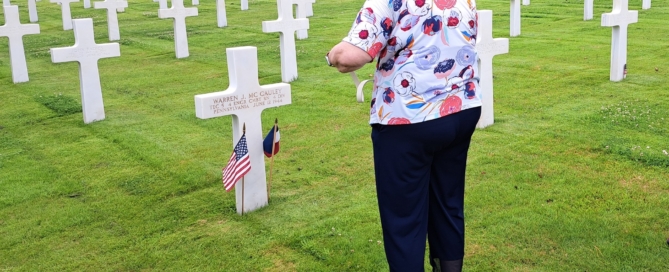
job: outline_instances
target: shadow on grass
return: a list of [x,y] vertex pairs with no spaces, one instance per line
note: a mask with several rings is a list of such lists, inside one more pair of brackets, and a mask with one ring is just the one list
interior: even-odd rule
[[51,110],[59,116],[64,116],[77,113],[82,112],[82,105],[76,100],[68,96],[65,96],[61,94],[55,94],[51,95],[41,95],[34,98],[39,103],[43,105]]

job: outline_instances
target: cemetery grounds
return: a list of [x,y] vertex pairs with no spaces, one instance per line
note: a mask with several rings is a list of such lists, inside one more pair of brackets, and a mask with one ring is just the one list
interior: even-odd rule
[[[51,63],[50,49],[74,44],[73,31],[62,31],[60,7],[45,0],[38,3],[40,34],[24,36],[30,82],[12,84],[6,37],[0,40],[0,271],[387,271],[376,204],[368,114],[369,92],[364,103],[355,103],[355,90],[350,77],[326,66],[323,55],[346,34],[363,1],[317,1],[310,21],[309,39],[296,41],[299,78],[292,83],[292,104],[263,111],[263,131],[269,130],[275,118],[279,120],[282,147],[274,162],[270,205],[241,217],[236,213],[235,194],[223,191],[220,172],[233,148],[231,116],[204,120],[195,118],[193,95],[225,90],[228,85],[225,47],[257,46],[260,84],[281,82],[278,33],[262,33],[261,21],[277,20],[276,1],[250,0],[248,11],[240,11],[240,1],[226,2],[228,27],[217,28],[214,1],[200,1],[199,16],[186,18],[190,58],[175,59],[172,21],[157,18],[157,2],[131,0],[125,13],[119,13],[121,57],[99,60],[106,120],[85,125],[82,120],[77,63]],[[629,26],[627,78],[621,82],[609,82],[611,28],[600,26],[600,15],[611,11],[611,1],[594,1],[594,20],[583,21],[583,2],[574,0],[537,0],[522,8],[522,35],[509,39],[510,53],[494,57],[494,125],[475,132],[469,155],[466,194],[466,271],[669,271],[669,99],[666,92],[669,88],[669,6],[663,1],[654,0],[651,10],[641,10],[641,0],[630,1],[630,10],[639,10],[639,22]],[[478,1],[478,10],[493,10],[493,38],[509,38],[509,1]],[[73,18],[94,18],[96,43],[107,43],[106,10],[84,9],[81,2],[71,4]],[[356,74],[368,80],[375,67],[370,63]],[[26,2],[19,4],[22,24],[28,22]]]

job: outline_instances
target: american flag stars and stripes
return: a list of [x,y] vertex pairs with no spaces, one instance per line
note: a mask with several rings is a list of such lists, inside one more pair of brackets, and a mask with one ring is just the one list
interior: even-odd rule
[[251,168],[250,159],[248,151],[247,143],[245,133],[238,142],[235,147],[226,167],[222,169],[222,180],[226,191],[230,191],[235,186],[236,182],[249,172]]

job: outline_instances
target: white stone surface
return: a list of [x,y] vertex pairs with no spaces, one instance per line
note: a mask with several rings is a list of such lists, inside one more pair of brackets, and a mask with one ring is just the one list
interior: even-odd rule
[[280,52],[281,62],[282,82],[290,82],[298,78],[296,50],[295,47],[295,31],[309,28],[309,23],[308,19],[293,19],[293,0],[277,0],[278,16],[278,20],[272,21],[262,21],[262,31],[266,33],[280,32]]
[[102,58],[120,57],[120,48],[118,43],[96,44],[94,39],[93,24],[93,20],[89,18],[84,19],[73,19],[75,42],[74,46],[62,48],[53,48],[50,50],[53,63],[71,62],[75,61],[79,63],[80,89],[82,98],[83,118],[85,124],[105,119],[105,115],[98,66],[98,60]]
[[[313,5],[315,2],[315,0],[293,0],[293,3],[297,5],[296,12],[296,17],[294,18],[300,19],[309,17],[313,16]],[[308,31],[305,29],[301,30],[297,30],[297,34],[296,35],[297,39],[301,39],[300,40],[308,38]]]
[[520,0],[511,0],[510,11],[510,37],[520,36],[521,32],[521,15]]
[[[264,109],[291,104],[291,85],[284,83],[280,83],[260,86],[258,79],[257,49],[253,47],[226,48],[229,80],[229,87],[224,91],[198,95],[194,96],[195,102],[196,116],[201,119],[205,119],[223,116],[232,115],[233,145],[242,137],[242,125],[246,124],[246,134],[251,165],[251,170],[244,178],[244,184],[240,180],[236,184],[236,207],[239,214],[255,210],[267,205],[268,201],[264,158],[262,145],[264,133],[261,122],[261,114]],[[221,161],[225,162],[227,154],[221,156]],[[244,186],[244,191],[240,187]]]
[[61,7],[61,15],[62,19],[63,27],[64,30],[68,30],[72,29],[72,20],[71,16],[70,3],[77,2],[79,2],[79,0],[50,0],[51,3],[56,3],[60,5]]
[[186,17],[197,16],[198,14],[198,8],[185,8],[182,0],[172,0],[172,7],[169,9],[158,9],[158,17],[162,19],[173,18],[173,19],[175,50],[177,58],[184,58],[189,56],[187,33],[185,21]]
[[110,41],[115,41],[120,40],[120,36],[119,29],[117,13],[117,8],[124,8],[128,6],[128,3],[124,1],[112,0],[105,0],[102,2],[94,2],[94,9],[107,9],[108,36]]
[[125,2],[125,6],[121,6],[117,8],[117,12],[125,12],[125,8],[128,7],[128,2],[125,0],[116,0],[120,2]]
[[217,20],[217,26],[220,28],[227,26],[227,18],[225,4],[225,0],[216,0]]
[[3,0],[3,6],[10,6],[11,4],[10,0]]
[[84,8],[87,9],[91,7],[91,5],[90,0],[84,0]]
[[524,6],[530,5],[530,0],[523,0],[522,3],[522,5],[526,5]]
[[248,10],[248,0],[241,0],[241,10]]
[[593,1],[595,0],[584,0],[584,20],[592,20],[593,18]]
[[29,17],[29,21],[34,23],[38,21],[38,17],[36,5],[36,0],[28,0]]
[[40,28],[38,24],[20,24],[18,6],[11,6],[3,6],[5,22],[4,26],[0,26],[0,37],[7,37],[9,41],[9,49],[10,63],[12,74],[13,83],[27,82],[29,79],[24,49],[23,36],[31,34],[40,34]]
[[193,6],[198,5],[199,5],[199,0],[192,0],[192,5],[195,5]]
[[492,38],[492,10],[478,10],[478,35],[476,45],[476,49],[478,53],[478,67],[480,80],[479,85],[482,96],[482,113],[476,128],[484,128],[494,123],[493,97],[493,68],[492,61],[494,56],[509,53],[509,40],[506,38]]
[[153,0],[153,2],[158,2],[159,4],[159,9],[168,9],[167,0]]
[[651,0],[643,0],[642,5],[642,9],[647,10],[645,9],[650,9],[651,7]]
[[610,81],[620,81],[625,78],[626,74],[625,70],[627,54],[627,33],[628,25],[634,23],[638,22],[638,11],[628,11],[628,0],[614,0],[613,7],[613,12],[602,14],[601,21],[601,26],[612,27],[611,65],[610,72]]

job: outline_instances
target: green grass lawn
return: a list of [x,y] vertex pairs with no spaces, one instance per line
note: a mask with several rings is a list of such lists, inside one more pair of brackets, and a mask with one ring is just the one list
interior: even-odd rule
[[[260,84],[281,82],[278,33],[262,33],[261,21],[277,20],[275,1],[251,0],[247,11],[240,11],[240,1],[226,1],[228,27],[216,28],[215,1],[200,1],[199,16],[187,18],[190,58],[175,59],[171,20],[157,19],[157,2],[132,0],[125,12],[119,14],[121,57],[99,60],[106,120],[83,125],[77,63],[52,64],[48,49],[74,45],[73,31],[62,31],[60,7],[45,0],[38,3],[41,34],[24,36],[30,82],[13,85],[6,38],[0,39],[0,271],[382,271],[387,270],[376,203],[367,103],[356,103],[352,79],[325,65],[324,54],[346,34],[363,0],[323,1],[316,2],[307,40],[297,40],[299,78],[292,83],[292,104],[263,111],[263,131],[269,130],[275,118],[279,119],[283,145],[274,163],[270,206],[239,217],[235,210],[235,194],[223,191],[220,173],[232,150],[231,116],[204,120],[196,119],[193,95],[225,90],[228,84],[225,48],[241,46],[257,46]],[[595,1],[593,21],[583,21],[583,2],[574,0],[537,0],[522,8],[521,36],[510,38],[510,53],[494,57],[495,124],[474,134],[467,173],[466,210],[467,221],[465,270],[473,271],[669,271],[669,108],[669,24],[669,5],[655,0],[651,9],[641,11],[641,0],[630,1],[630,10],[639,10],[639,22],[629,27],[627,80],[616,83],[609,81],[611,28],[600,26],[600,14],[612,11],[611,1]],[[509,1],[478,1],[479,10],[493,9],[494,37],[509,37]],[[84,9],[81,2],[72,4],[73,18],[94,18],[96,43],[107,43],[106,10]],[[19,3],[22,23],[28,23],[27,3]],[[368,80],[375,65],[367,65],[357,74]]]

